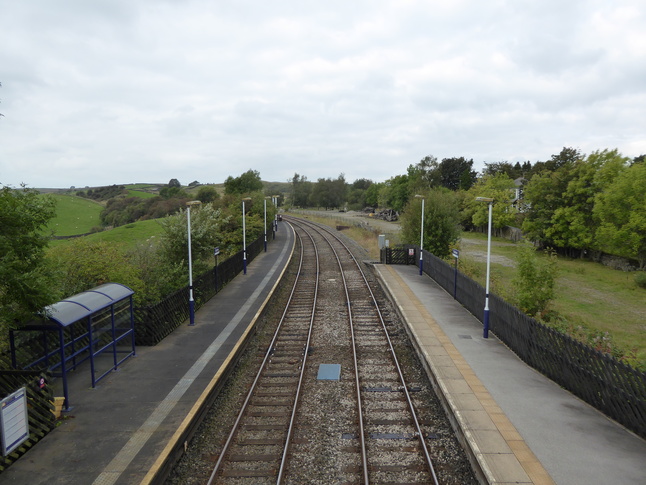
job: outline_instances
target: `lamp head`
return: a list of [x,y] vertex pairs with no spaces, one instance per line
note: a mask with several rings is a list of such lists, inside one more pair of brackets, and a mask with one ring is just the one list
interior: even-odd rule
[[494,201],[494,199],[493,198],[483,197],[476,197],[475,201],[484,202],[490,203]]

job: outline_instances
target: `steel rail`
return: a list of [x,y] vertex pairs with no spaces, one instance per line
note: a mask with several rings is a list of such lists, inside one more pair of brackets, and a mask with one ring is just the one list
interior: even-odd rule
[[295,396],[294,404],[290,418],[285,444],[277,479],[277,484],[280,485],[284,477],[284,473],[286,465],[288,452],[295,420],[296,412],[301,390],[307,361],[308,351],[310,345],[318,295],[319,277],[320,271],[318,250],[316,244],[310,234],[308,234],[313,244],[316,257],[316,273],[313,303],[304,355]]
[[[321,225],[307,221],[310,224],[324,229],[326,233],[332,237],[343,246],[356,266],[369,292],[383,329],[393,361],[397,370],[411,415],[413,419],[413,423],[427,464],[431,473],[433,479],[434,485],[439,485],[433,462],[424,439],[420,424],[402,371],[393,346],[382,314],[376,299],[364,273],[352,252],[342,240],[327,229],[327,226]],[[357,391],[359,393],[358,381],[359,383],[356,355],[356,350],[354,347],[354,330],[352,330],[352,335],[353,349],[355,360]],[[365,450],[363,427],[361,424],[362,455]],[[364,461],[364,471],[367,485],[367,463]],[[352,313],[348,295],[348,310]],[[362,415],[360,409],[360,420]],[[341,267],[342,275],[344,272]],[[343,276],[345,286],[345,275],[344,278]],[[333,248],[335,255],[337,254]]]
[[[295,294],[299,282],[304,261],[304,248],[300,235],[296,234],[300,243],[300,255],[299,265],[296,278],[290,293],[289,298],[265,355],[248,393],[225,443],[222,449],[208,481],[206,485],[212,485],[222,464],[248,406],[254,392],[264,370],[272,354],[273,349]],[[301,366],[301,371],[296,395],[300,394],[300,390],[307,352],[316,304],[316,295],[312,307],[312,309],[307,344],[305,348],[303,364]],[[318,288],[318,253],[315,246],[317,271],[316,276],[316,288]],[[291,428],[293,425],[293,414],[288,431],[288,439],[291,435]],[[285,452],[281,461],[281,470],[283,469],[286,453]],[[296,400],[294,404],[294,410],[296,407]]]

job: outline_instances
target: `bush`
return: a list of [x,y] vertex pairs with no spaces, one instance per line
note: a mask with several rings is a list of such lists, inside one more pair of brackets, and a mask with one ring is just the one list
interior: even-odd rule
[[518,248],[518,274],[513,281],[519,306],[527,315],[534,316],[545,311],[549,303],[554,298],[554,284],[556,276],[556,255],[552,252],[541,258],[537,255],[534,247],[528,244]]
[[638,271],[635,277],[635,281],[638,286],[642,288],[646,289],[646,272],[644,271]]

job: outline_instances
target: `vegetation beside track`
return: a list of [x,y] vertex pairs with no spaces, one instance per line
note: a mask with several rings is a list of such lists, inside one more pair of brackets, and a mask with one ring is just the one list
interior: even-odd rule
[[[641,370],[646,370],[646,302],[644,289],[639,287],[635,281],[634,272],[616,270],[602,264],[583,259],[575,259],[559,256],[557,260],[558,273],[555,296],[547,312],[538,316],[543,322],[594,347],[624,360],[631,365]],[[505,239],[492,237],[491,291],[511,302],[515,300],[515,291],[512,282],[516,274],[515,262],[518,244]],[[487,235],[478,233],[463,233],[460,248],[459,269],[485,287]],[[351,228],[343,230],[347,235],[369,251],[371,258],[379,259],[377,230],[347,223],[350,217],[331,213],[328,217],[309,214],[299,216],[334,227],[345,224]]]

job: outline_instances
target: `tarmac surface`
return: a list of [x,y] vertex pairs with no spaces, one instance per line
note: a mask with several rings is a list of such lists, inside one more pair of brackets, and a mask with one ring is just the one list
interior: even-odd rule
[[[395,266],[375,265],[375,270],[407,324],[414,343],[430,371],[454,423],[462,429],[463,443],[469,448],[480,477],[488,483],[521,483],[577,485],[611,484],[626,485],[646,483],[646,442],[618,425],[526,365],[490,333],[489,339],[482,338],[482,324],[428,277],[419,275],[416,266]],[[265,253],[261,253],[248,266],[247,275],[240,274],[219,293],[196,312],[196,326],[183,325],[155,347],[137,347],[137,354],[91,389],[89,370],[80,369],[69,375],[71,410],[61,424],[0,476],[0,483],[39,485],[63,484],[70,485],[149,484],[204,397],[218,380],[231,355],[267,303],[292,253],[295,238],[284,222]]]
[[239,341],[255,320],[279,281],[293,252],[294,236],[286,224],[280,224],[274,240],[269,242],[267,253],[261,253],[248,266],[246,275],[240,274],[195,313],[195,326],[183,325],[154,347],[136,347],[137,356],[125,361],[118,370],[109,374],[92,390],[89,369],[82,366],[68,376],[71,408],[62,424],[51,432],[32,449],[0,475],[0,484],[41,485],[100,485],[149,483],[152,469],[159,466],[161,456],[168,452],[167,446],[194,411],[197,402],[204,399],[205,392],[218,378]]
[[[495,476],[488,476],[491,483],[553,483],[536,467],[541,465],[555,483],[566,485],[591,485],[598,484],[633,485],[646,483],[646,442],[568,392],[524,363],[490,332],[488,340],[482,337],[482,324],[428,276],[420,276],[416,266],[376,265],[376,270],[405,317],[424,359],[430,362],[436,376],[446,397],[465,433],[470,445]],[[532,481],[527,482],[510,460],[497,469],[496,459],[509,454],[512,450]],[[455,362],[458,372],[449,372],[451,361]],[[533,454],[538,461],[527,460],[527,453]],[[492,410],[488,417],[479,409]],[[463,384],[456,378],[464,375]]]

